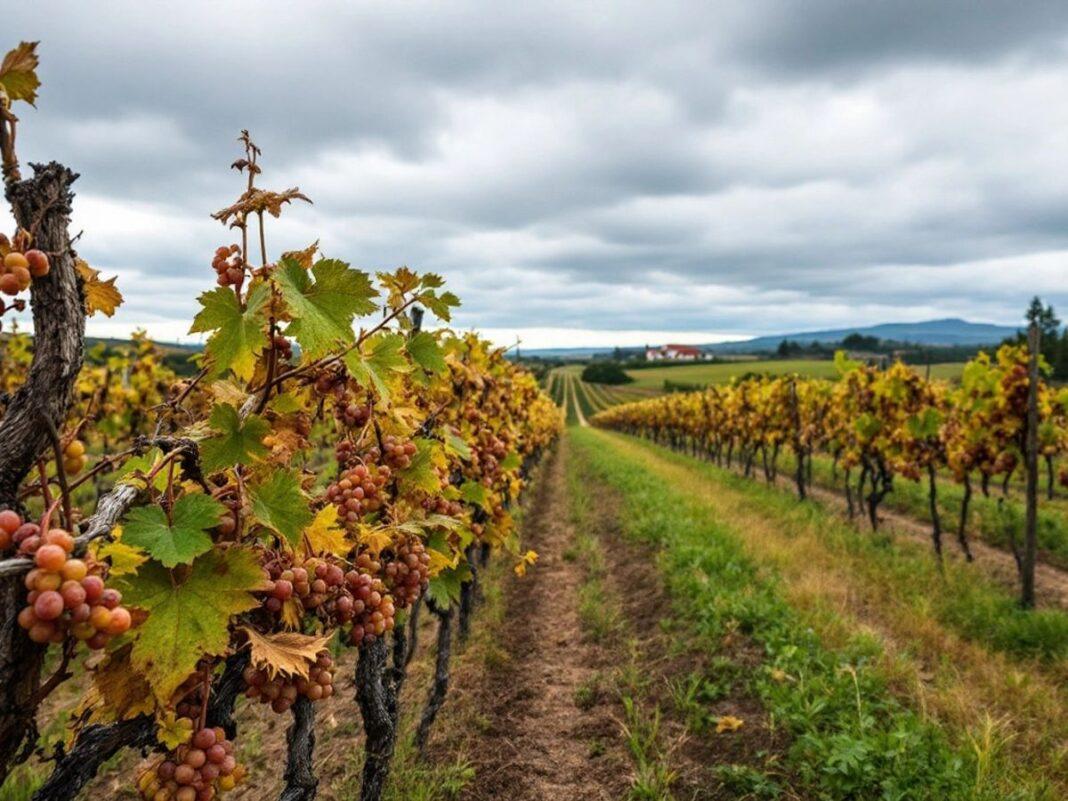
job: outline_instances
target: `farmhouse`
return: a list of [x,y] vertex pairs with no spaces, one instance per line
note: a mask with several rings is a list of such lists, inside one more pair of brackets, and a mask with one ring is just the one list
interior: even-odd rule
[[646,360],[651,361],[669,360],[670,361],[696,361],[704,358],[703,352],[698,348],[691,346],[679,344],[668,344],[663,346],[655,348],[646,347]]

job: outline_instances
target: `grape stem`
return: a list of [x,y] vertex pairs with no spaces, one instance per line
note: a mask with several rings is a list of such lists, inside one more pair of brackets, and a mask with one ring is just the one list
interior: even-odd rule
[[[70,491],[63,461],[63,447],[56,427],[50,416],[41,411],[40,416],[46,427],[52,446],[56,467],[56,477],[60,490],[63,507],[65,524],[68,530],[73,526],[73,520]],[[47,478],[42,471],[43,492],[47,492]]]

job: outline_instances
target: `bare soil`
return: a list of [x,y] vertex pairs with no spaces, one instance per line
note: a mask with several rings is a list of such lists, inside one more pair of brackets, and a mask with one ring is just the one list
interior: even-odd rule
[[582,566],[563,557],[574,538],[568,512],[564,464],[566,444],[562,444],[551,458],[537,486],[535,498],[523,523],[527,544],[539,553],[537,565],[523,578],[511,582],[507,592],[507,627],[502,630],[500,645],[508,657],[499,668],[487,674],[476,691],[476,702],[486,719],[477,742],[469,746],[476,777],[462,797],[474,801],[484,799],[598,801],[621,799],[627,790],[629,768],[618,738],[619,728],[612,705],[605,699],[584,710],[575,702],[580,688],[595,685],[597,676],[610,665],[609,653],[602,647],[584,640],[576,603],[577,591],[584,577]]

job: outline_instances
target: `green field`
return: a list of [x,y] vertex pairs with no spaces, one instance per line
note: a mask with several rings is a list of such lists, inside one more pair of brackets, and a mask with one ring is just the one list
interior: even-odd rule
[[[748,372],[764,373],[775,375],[794,373],[810,377],[827,378],[837,378],[837,372],[832,361],[805,359],[801,360],[775,360],[722,363],[710,363],[632,370],[626,371],[635,381],[627,387],[662,390],[665,380],[688,384],[708,385],[725,383]],[[960,362],[932,365],[931,374],[934,378],[953,379],[959,376],[963,366]]]

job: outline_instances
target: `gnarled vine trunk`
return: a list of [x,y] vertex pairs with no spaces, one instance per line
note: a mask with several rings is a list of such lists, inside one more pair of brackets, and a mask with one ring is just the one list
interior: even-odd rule
[[[77,175],[55,162],[45,165],[33,165],[34,177],[9,184],[5,190],[17,224],[34,235],[33,245],[49,254],[51,268],[48,275],[33,280],[31,293],[34,327],[34,355],[25,383],[7,399],[0,429],[0,508],[19,508],[18,487],[50,443],[47,420],[60,430],[70,405],[72,387],[82,365],[85,321],[83,300],[75,267],[68,229],[73,194],[70,188]],[[24,591],[21,575],[0,577],[0,784],[5,779],[15,759],[36,737],[35,715],[44,648],[31,642],[17,623],[16,616],[22,604]]]
[[454,613],[452,604],[441,610],[428,599],[427,606],[438,619],[437,649],[434,675],[427,701],[421,716],[416,735],[415,742],[418,752],[423,753],[429,738],[430,730],[447,694],[449,679],[449,666],[451,654],[451,630]]
[[362,715],[366,737],[365,746],[365,759],[362,781],[361,801],[379,801],[384,791],[395,746],[396,734],[395,708],[392,703],[388,686],[387,669],[388,646],[385,639],[380,637],[371,643],[360,645],[356,672],[357,700]]

